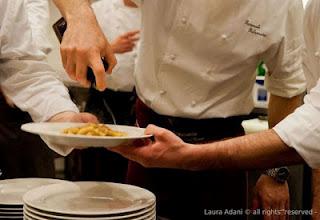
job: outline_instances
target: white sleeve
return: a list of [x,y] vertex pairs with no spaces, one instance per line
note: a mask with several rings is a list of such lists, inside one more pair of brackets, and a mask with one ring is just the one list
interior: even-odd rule
[[317,86],[311,90],[310,94],[305,97],[305,104],[300,107],[296,109],[297,110],[275,126],[274,129],[283,141],[289,146],[294,148],[304,159],[310,167],[315,168],[320,168],[320,102],[320,81],[318,81]]
[[77,108],[70,98],[67,90],[65,86],[53,76],[54,71],[46,62],[44,53],[38,49],[33,43],[31,32],[23,0],[16,0],[7,2],[8,6],[4,11],[5,15],[1,21],[0,37],[1,41],[0,56],[0,85],[5,95],[14,102],[14,104],[22,110],[28,112],[34,121],[45,121],[59,112],[70,111],[78,112]]
[[302,93],[306,90],[306,86],[305,77],[303,72],[302,61],[302,54],[304,45],[303,40],[303,9],[301,1],[296,0],[292,0],[290,3],[290,7],[286,18],[284,30],[285,34],[279,46],[278,52],[273,56],[271,61],[267,61],[266,63],[270,71],[266,76],[266,87],[271,94],[276,95],[282,97],[289,98],[293,97]]
[[316,0],[312,0],[314,1],[309,1],[305,12],[304,21],[304,36],[306,47],[304,51],[304,58],[303,63],[304,71],[306,78],[308,91],[310,91],[316,84],[320,76],[320,64],[319,60],[320,56],[320,21],[319,17],[320,7],[320,1]]
[[40,47],[41,50],[48,54],[52,49],[52,46],[48,38],[49,34],[49,0],[26,0],[26,5],[28,17],[33,34],[33,37],[36,45]]

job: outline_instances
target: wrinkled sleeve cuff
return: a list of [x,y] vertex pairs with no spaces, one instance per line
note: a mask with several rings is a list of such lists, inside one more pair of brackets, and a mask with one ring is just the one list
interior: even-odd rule
[[266,87],[269,92],[274,95],[286,98],[291,98],[295,96],[299,95],[306,91],[306,82],[304,74],[301,68],[300,70],[295,73],[291,74],[290,77],[284,78],[279,79],[268,75],[266,75]]
[[320,168],[320,120],[319,120],[320,111],[309,104],[305,104],[299,108],[293,113],[279,123],[273,128],[282,140],[290,147],[294,148],[311,168]]
[[50,108],[46,108],[46,112],[33,115],[31,115],[32,119],[37,122],[42,122],[47,121],[52,117],[59,113],[66,112],[72,112],[79,113],[79,109],[77,107],[70,99],[65,99],[60,97],[53,103],[55,104],[49,104],[47,105],[51,107]]

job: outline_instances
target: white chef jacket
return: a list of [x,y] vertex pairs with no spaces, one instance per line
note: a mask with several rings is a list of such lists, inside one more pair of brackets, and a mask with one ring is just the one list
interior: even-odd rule
[[0,0],[0,85],[4,94],[16,104],[20,109],[29,113],[34,121],[45,121],[56,114],[61,112],[68,111],[78,112],[78,109],[70,99],[68,92],[64,85],[53,76],[54,70],[49,66],[45,60],[45,55],[34,43],[32,37],[32,33],[29,22],[24,0]]
[[[130,31],[140,30],[140,19],[140,10],[136,8],[131,8],[124,5],[123,0],[105,0],[96,2],[92,5],[98,21],[104,33],[107,37],[109,41],[114,41],[117,37]],[[109,89],[116,91],[131,92],[134,87],[134,78],[133,74],[137,55],[136,46],[132,51],[127,53],[121,54],[115,54],[117,60],[117,64],[113,71],[111,75],[107,75],[107,84]]]
[[319,82],[320,73],[320,0],[310,0],[307,7],[304,22],[304,32],[306,44],[306,49],[304,55],[304,66],[306,77],[308,81],[308,90],[312,89],[309,94],[305,96],[304,100],[305,104],[299,108],[276,126],[274,129],[283,141],[289,146],[293,147],[304,159],[312,168],[320,168],[320,80]]
[[255,80],[255,70],[258,63],[262,60],[266,63],[271,74],[266,76],[267,89],[273,94],[284,97],[292,97],[302,93],[305,89],[305,79],[303,74],[301,53],[303,46],[302,26],[303,8],[300,0],[240,0],[236,1],[220,0],[200,0],[196,1],[186,0],[159,0],[150,1],[136,0],[142,11],[142,25],[141,44],[135,74],[137,92],[142,101],[158,113],[165,115],[198,119],[203,118],[224,117],[248,114],[253,109],[252,90]]
[[49,1],[47,0],[25,0],[26,2],[27,9],[29,21],[32,31],[32,35],[34,40],[38,47],[46,53],[48,53],[52,50],[52,46],[48,38],[49,34],[49,32],[48,28],[50,27],[49,22],[49,5],[48,7]]

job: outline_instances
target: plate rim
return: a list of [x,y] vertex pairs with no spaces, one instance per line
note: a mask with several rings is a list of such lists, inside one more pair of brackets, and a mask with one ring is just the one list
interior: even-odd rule
[[58,211],[51,208],[46,207],[44,208],[38,205],[30,204],[31,202],[32,204],[31,199],[33,194],[37,194],[37,193],[45,188],[51,187],[55,187],[56,185],[60,185],[67,184],[71,186],[76,188],[76,187],[80,188],[80,186],[76,184],[104,184],[119,185],[127,187],[135,188],[143,191],[148,194],[149,194],[150,198],[149,200],[153,200],[154,201],[147,205],[141,205],[136,207],[132,209],[126,208],[123,209],[119,212],[114,211],[104,212],[101,211],[94,213],[74,211],[63,212],[65,213],[63,214],[74,215],[90,216],[94,215],[98,216],[99,215],[108,215],[120,213],[122,214],[128,212],[133,212],[137,210],[145,208],[152,205],[152,204],[156,203],[156,198],[154,194],[150,191],[146,189],[136,186],[127,184],[108,182],[102,182],[86,181],[82,181],[80,182],[75,182],[65,183],[50,185],[39,187],[28,192],[23,196],[23,202],[29,207],[45,211],[50,212],[54,214],[60,214],[62,213]]
[[[155,212],[156,208],[156,203],[150,205],[150,207],[145,210],[139,210],[137,215],[130,214],[125,216],[96,216],[92,215],[92,219],[99,220],[125,220],[129,218],[133,218],[144,217],[151,215],[150,214]],[[70,220],[75,218],[75,217],[80,220],[83,220],[88,219],[88,215],[80,216],[75,216],[77,215],[72,216],[56,215],[53,214],[55,213],[50,214],[46,213],[42,213],[41,211],[36,211],[35,213],[32,207],[27,207],[27,204],[24,208],[23,214],[24,213],[29,213],[42,218],[57,218],[65,220]]]
[[[40,131],[36,132],[29,129],[27,127],[32,126],[38,124],[44,125],[45,124],[78,124],[78,126],[84,125],[89,123],[66,122],[38,122],[40,123],[34,122],[29,122],[31,123],[26,123],[21,125],[21,130],[25,131],[26,132],[36,134],[41,136],[41,135],[45,136],[58,137],[68,138],[73,139],[71,138],[78,139],[87,139],[98,140],[96,139],[103,140],[125,140],[144,139],[149,138],[153,136],[152,134],[147,135],[145,134],[141,136],[90,136],[84,135],[64,134],[65,133],[58,134],[54,132],[46,131]],[[135,128],[135,129],[144,131],[145,129],[146,128],[135,127],[137,126],[119,125],[109,124],[105,124],[103,125],[110,126],[115,126],[131,128]]]
[[[27,181],[25,180],[35,181],[42,180],[53,181],[53,182],[48,184],[49,185],[59,183],[65,182],[69,182],[70,181],[60,179],[50,178],[44,178],[30,177],[28,178],[16,178],[0,180],[0,185],[4,184],[7,182],[10,184],[11,181]],[[22,195],[22,199],[21,199],[20,203],[16,202],[9,202],[3,203],[5,202],[1,201],[1,196],[0,197],[0,208],[12,210],[13,209],[23,209],[23,196],[25,195]],[[39,187],[38,185],[36,188]],[[46,184],[44,184],[44,185],[48,185]],[[25,194],[27,191],[24,193]],[[30,191],[29,189],[28,191]],[[57,183],[54,183],[55,182]],[[1,195],[1,192],[0,194]],[[14,206],[16,207],[13,207]]]

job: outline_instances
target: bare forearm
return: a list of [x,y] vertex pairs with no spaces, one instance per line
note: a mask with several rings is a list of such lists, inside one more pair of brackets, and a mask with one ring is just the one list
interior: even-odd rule
[[65,19],[69,22],[71,20],[76,19],[76,17],[80,15],[81,16],[83,17],[86,14],[91,14],[92,11],[90,7],[90,0],[53,0],[56,5]]
[[138,6],[133,2],[131,1],[133,0],[124,0],[124,4],[129,7],[132,7],[137,8]]
[[282,166],[283,165],[297,164],[303,162],[303,159],[299,156],[295,150],[285,145],[276,133],[272,129],[261,133],[249,135],[204,145],[198,146],[192,146],[190,152],[193,156],[188,157],[188,168],[193,170],[212,169],[262,169]]
[[288,115],[290,114],[298,107],[302,104],[302,95],[300,95],[290,98],[285,98],[273,95],[271,95],[270,98],[268,109],[268,115],[269,127],[271,128],[273,127],[282,120]]

